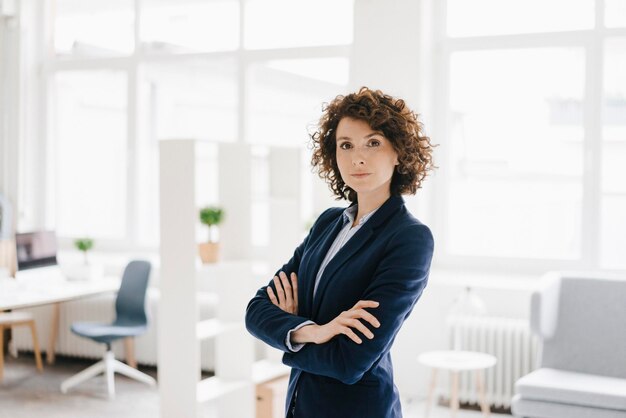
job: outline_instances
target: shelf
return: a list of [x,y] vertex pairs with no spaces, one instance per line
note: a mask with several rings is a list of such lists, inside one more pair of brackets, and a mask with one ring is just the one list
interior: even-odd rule
[[252,379],[255,384],[263,383],[270,380],[274,379],[278,377],[284,376],[289,374],[291,370],[288,366],[274,361],[266,360],[262,360],[254,362],[252,370]]
[[216,399],[230,392],[244,388],[250,384],[250,382],[245,380],[229,381],[224,381],[224,380],[214,376],[200,381],[197,386],[197,401],[200,403],[208,402]]
[[198,340],[202,340],[214,337],[220,334],[236,330],[241,330],[243,327],[243,323],[239,322],[224,322],[214,318],[201,321],[197,322],[196,334]]

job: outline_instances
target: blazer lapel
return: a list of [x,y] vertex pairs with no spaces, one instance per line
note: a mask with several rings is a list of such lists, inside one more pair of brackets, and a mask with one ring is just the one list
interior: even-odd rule
[[[328,285],[335,272],[359,250],[361,249],[374,233],[376,228],[391,216],[398,208],[404,204],[404,199],[400,196],[391,196],[361,228],[338,252],[330,261],[324,270],[313,301],[312,312],[312,318],[315,318],[318,312],[321,300]],[[316,274],[330,246],[336,237],[341,227],[342,222],[339,222],[339,227],[330,238],[327,235],[325,245],[317,250],[324,250],[319,254],[315,255],[320,257],[316,262],[315,274]],[[314,278],[309,282],[315,282]],[[313,293],[307,293],[308,297]]]
[[313,293],[315,281],[317,273],[324,258],[341,229],[343,225],[343,217],[341,214],[337,220],[329,225],[318,243],[313,250],[306,267],[306,276],[310,279],[305,281],[306,285],[305,292],[305,303],[311,305],[302,308],[305,308],[304,312],[312,312],[313,300]]

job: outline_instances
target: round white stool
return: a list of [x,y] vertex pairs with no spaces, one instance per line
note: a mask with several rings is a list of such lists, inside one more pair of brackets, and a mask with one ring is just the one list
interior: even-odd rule
[[481,409],[485,416],[489,416],[490,410],[485,397],[485,391],[481,375],[483,370],[493,367],[497,361],[496,357],[489,354],[477,352],[454,350],[456,351],[434,351],[422,353],[418,357],[418,362],[433,369],[431,376],[431,382],[426,403],[425,417],[428,417],[430,407],[436,384],[437,372],[439,369],[444,370],[450,370],[452,378],[450,404],[452,417],[454,417],[459,407],[458,391],[459,381],[459,372],[464,371],[475,371],[476,383]]

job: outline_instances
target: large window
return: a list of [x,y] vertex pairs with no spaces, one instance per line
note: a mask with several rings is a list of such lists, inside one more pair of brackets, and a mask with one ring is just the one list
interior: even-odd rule
[[626,260],[623,249],[626,245],[626,86],[626,48],[622,1],[544,1],[450,0],[439,5],[435,16],[441,24],[436,44],[441,50],[439,88],[444,94],[435,102],[440,121],[436,129],[442,139],[442,177],[445,191],[441,199],[439,260],[452,265],[465,264],[537,268],[595,268],[626,269]]
[[[270,0],[129,0],[99,1],[58,0],[46,11],[52,49],[46,50],[43,78],[49,97],[46,110],[45,163],[46,186],[45,211],[40,217],[64,239],[86,235],[98,239],[99,248],[157,248],[159,236],[158,141],[169,138],[193,138],[202,140],[197,165],[202,184],[197,193],[199,205],[218,204],[217,175],[217,143],[242,141],[254,144],[251,162],[254,174],[252,246],[268,246],[268,166],[269,146],[305,147],[308,126],[320,116],[322,103],[345,91],[348,80],[348,62],[352,41],[353,0],[298,1]],[[303,164],[303,177],[313,179],[309,169]],[[309,207],[302,212],[303,219],[311,215]]]
[[55,225],[60,236],[81,236],[88,235],[111,239],[121,239],[125,236],[127,220],[125,206],[128,176],[126,163],[127,153],[127,133],[126,129],[127,113],[126,90],[127,86],[126,73],[118,71],[69,71],[56,74],[49,80],[54,99],[51,116],[50,147],[51,174],[48,178],[53,194],[54,206],[50,205],[47,213],[48,223]]

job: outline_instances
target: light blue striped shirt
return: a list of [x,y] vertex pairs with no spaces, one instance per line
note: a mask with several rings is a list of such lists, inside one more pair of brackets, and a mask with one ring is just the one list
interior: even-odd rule
[[[325,269],[328,264],[339,251],[378,209],[372,211],[362,217],[357,225],[352,227],[358,208],[358,204],[345,209],[343,213],[343,227],[332,244],[319,268],[314,285],[313,298],[315,296],[320,280]],[[290,330],[287,335],[286,340],[287,347],[293,352],[299,351],[305,344],[296,344],[292,345],[290,340],[291,333],[307,325],[316,324],[309,320]]]

